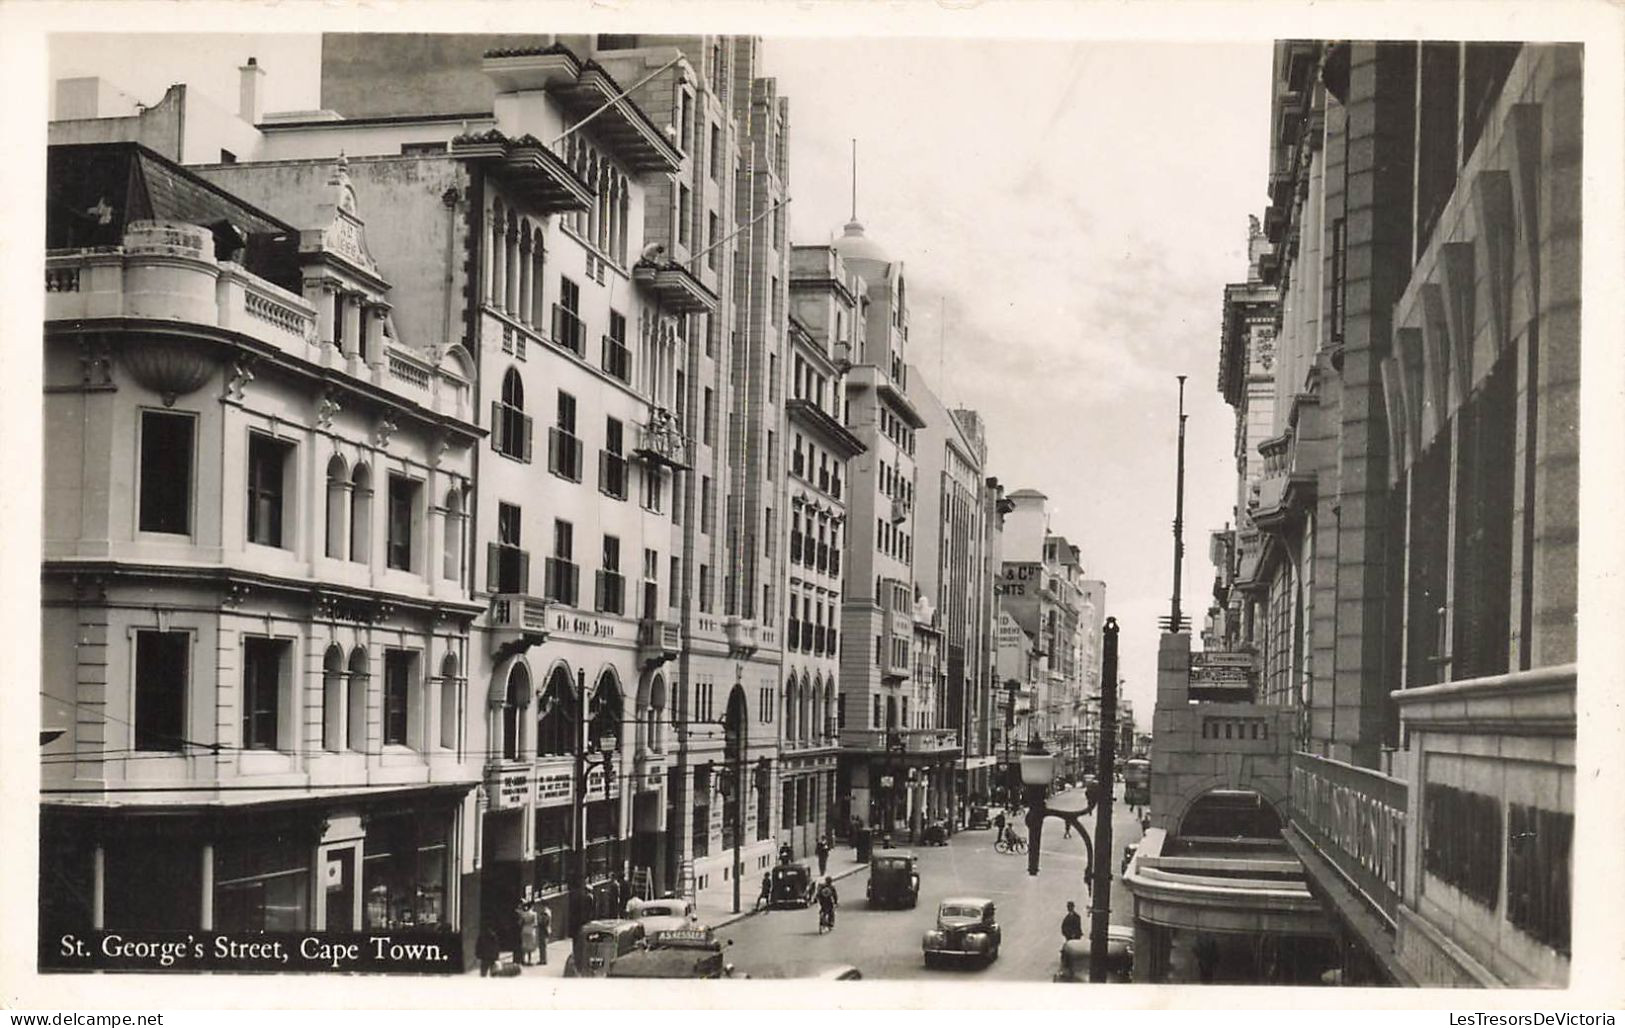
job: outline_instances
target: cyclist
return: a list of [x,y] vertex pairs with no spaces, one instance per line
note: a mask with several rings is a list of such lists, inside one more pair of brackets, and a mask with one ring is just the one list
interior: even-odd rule
[[1018,837],[1012,824],[1005,827],[1005,835],[1004,840],[1007,848],[1014,850],[1018,844]]
[[833,930],[835,921],[835,911],[838,904],[838,895],[830,877],[826,876],[818,887],[815,897],[820,909],[819,927],[821,932],[826,929]]

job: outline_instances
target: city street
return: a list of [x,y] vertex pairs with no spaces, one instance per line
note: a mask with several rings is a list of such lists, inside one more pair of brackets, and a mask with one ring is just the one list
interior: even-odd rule
[[[1018,981],[1048,981],[1058,968],[1059,928],[1068,898],[1077,903],[1087,932],[1089,895],[1082,883],[1086,857],[1077,838],[1063,838],[1063,824],[1051,818],[1046,824],[1040,875],[1028,877],[1025,855],[995,853],[991,829],[956,833],[947,847],[916,847],[922,879],[920,901],[915,910],[869,909],[865,899],[867,869],[837,882],[840,904],[835,932],[819,936],[816,908],[758,914],[725,927],[719,934],[735,941],[730,956],[740,970],[756,978],[798,977],[835,964],[855,964],[866,978],[908,979],[958,975]],[[926,969],[922,961],[921,935],[934,924],[937,904],[947,896],[983,896],[995,901],[1003,934],[999,959],[985,968],[974,964]],[[1127,925],[1132,921],[1131,897],[1118,878],[1123,844],[1139,841],[1141,832],[1135,816],[1120,802],[1113,807],[1112,923]],[[832,855],[830,871],[836,874],[851,867],[852,848],[840,847]]]

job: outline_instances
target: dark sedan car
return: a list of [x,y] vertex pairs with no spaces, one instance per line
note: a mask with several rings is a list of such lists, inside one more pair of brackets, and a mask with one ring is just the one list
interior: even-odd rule
[[939,907],[936,927],[924,933],[922,944],[925,965],[930,968],[948,960],[977,960],[987,964],[997,959],[1002,936],[993,900],[979,897],[946,898]]

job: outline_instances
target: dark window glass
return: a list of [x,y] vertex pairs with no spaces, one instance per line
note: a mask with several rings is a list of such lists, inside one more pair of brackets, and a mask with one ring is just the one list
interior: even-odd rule
[[409,745],[409,708],[411,680],[415,655],[408,651],[388,650],[385,654],[384,727],[384,744],[389,745]]
[[389,483],[389,512],[387,562],[389,567],[404,570],[412,570],[413,558],[413,518],[420,486],[412,480],[391,476]]
[[135,709],[134,716],[134,749],[139,750],[181,750],[184,731],[187,688],[189,633],[142,631],[136,637]]
[[255,543],[279,547],[283,545],[282,531],[285,465],[292,446],[255,433],[250,436],[248,460],[248,540]]
[[142,531],[184,534],[190,533],[193,435],[193,418],[189,415],[149,411],[142,413],[140,459],[140,492],[139,527]]
[[247,638],[245,644],[242,708],[242,746],[246,749],[275,749],[278,745],[279,694],[283,661],[290,644],[280,640],[261,638]]

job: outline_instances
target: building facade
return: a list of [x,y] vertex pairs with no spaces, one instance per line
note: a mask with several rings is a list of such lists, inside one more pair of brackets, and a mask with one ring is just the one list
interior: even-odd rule
[[413,332],[390,314],[404,295],[368,246],[367,212],[339,161],[291,197],[285,221],[134,142],[51,147],[46,277],[46,497],[43,566],[42,927],[310,932],[424,928],[466,934],[478,923],[473,829],[483,746],[471,627],[480,615],[465,544],[477,441],[472,357],[459,345]]

